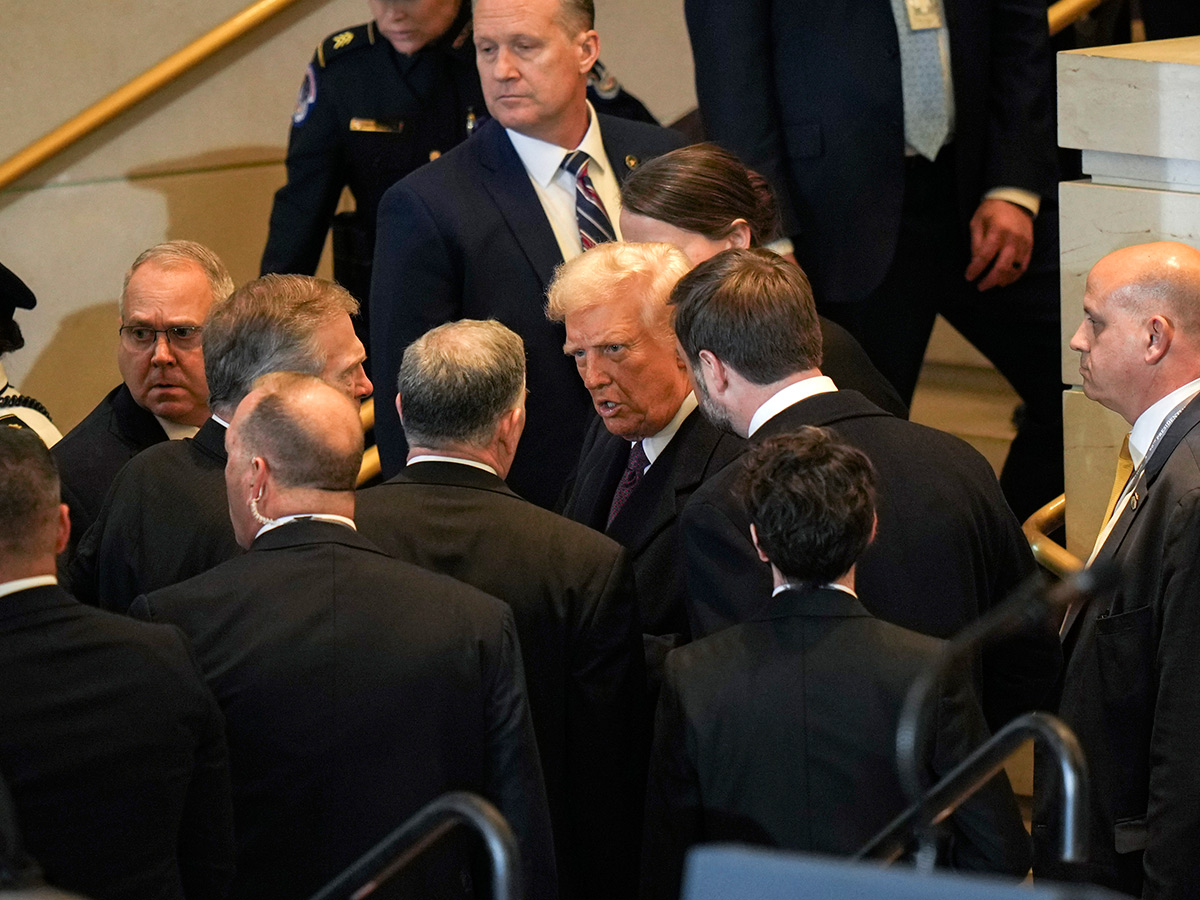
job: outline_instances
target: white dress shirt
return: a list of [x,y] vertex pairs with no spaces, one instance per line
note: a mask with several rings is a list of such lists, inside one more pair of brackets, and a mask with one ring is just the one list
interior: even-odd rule
[[761,405],[754,414],[750,422],[748,436],[752,436],[764,424],[779,413],[802,400],[820,393],[837,391],[837,387],[828,376],[820,375],[798,381],[783,388]]
[[575,149],[583,150],[591,159],[588,168],[588,176],[604,205],[617,240],[622,240],[619,228],[620,190],[618,180],[605,151],[597,117],[592,106],[588,103],[589,127],[578,147],[565,148],[505,129],[529,177],[553,231],[564,260],[569,260],[583,253],[575,209],[576,179],[561,167],[565,155]]

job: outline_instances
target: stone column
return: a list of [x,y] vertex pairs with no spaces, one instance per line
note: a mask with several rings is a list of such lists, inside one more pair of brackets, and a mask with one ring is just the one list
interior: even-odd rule
[[1126,246],[1160,240],[1174,240],[1200,247],[1200,36],[1064,52],[1058,55],[1059,144],[1081,150],[1085,180],[1060,184],[1063,380],[1073,387],[1064,394],[1068,549],[1085,560],[1098,532],[1114,474],[1117,449],[1128,426],[1123,419],[1086,398],[1079,386],[1078,355],[1067,346],[1080,321],[1086,275],[1093,264],[1109,252]]

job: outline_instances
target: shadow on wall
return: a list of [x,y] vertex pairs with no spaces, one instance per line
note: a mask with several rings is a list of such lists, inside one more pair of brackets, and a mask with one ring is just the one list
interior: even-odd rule
[[[73,312],[61,320],[55,333],[20,383],[22,392],[42,400],[48,408],[55,424],[64,434],[90,412],[103,394],[117,383],[116,354],[119,322],[117,310],[117,296],[110,300]],[[86,378],[93,381],[101,372],[114,374],[110,385],[98,396],[91,390],[64,390],[63,385]]]

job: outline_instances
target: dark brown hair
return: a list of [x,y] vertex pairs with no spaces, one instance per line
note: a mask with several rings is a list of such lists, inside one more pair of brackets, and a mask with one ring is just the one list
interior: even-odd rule
[[738,486],[756,533],[759,547],[790,582],[830,583],[849,571],[869,544],[875,517],[876,474],[866,454],[838,440],[832,431],[804,425],[798,431],[770,438],[748,452]]
[[765,249],[729,249],[700,264],[680,280],[671,294],[676,336],[693,369],[699,366],[699,351],[707,349],[755,385],[771,384],[791,374],[819,367],[822,360],[821,335],[809,279],[798,266]]
[[621,189],[622,208],[635,214],[655,219],[713,240],[724,238],[731,231],[734,220],[743,218],[749,226],[752,246],[762,245],[778,237],[780,226],[778,210],[772,190],[761,176],[746,167],[731,153],[712,143],[702,143],[678,149],[645,162],[630,174]]

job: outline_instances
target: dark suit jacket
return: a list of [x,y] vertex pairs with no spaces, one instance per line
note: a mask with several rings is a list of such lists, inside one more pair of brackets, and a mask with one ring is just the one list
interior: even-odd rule
[[356,520],[363,534],[394,557],[452,576],[509,603],[521,643],[530,704],[549,796],[563,897],[628,897],[636,882],[637,835],[640,824],[646,738],[636,713],[645,689],[641,642],[632,572],[623,549],[611,540],[519,498],[496,475],[455,463],[423,462],[408,467],[392,481],[359,493]]
[[[697,94],[708,135],[735,152],[776,187],[787,231],[795,237],[797,255],[822,303],[858,302],[879,285],[891,265],[900,228],[905,178],[905,145],[898,35],[890,3],[879,0],[742,0],[734,5],[720,0],[685,0],[685,10],[696,63]],[[961,254],[968,251],[967,223],[986,191],[997,186],[1014,186],[1052,197],[1054,184],[1053,77],[1044,0],[945,0],[955,104],[953,156],[962,231]]]
[[73,556],[76,545],[96,518],[109,488],[120,469],[134,456],[150,446],[167,440],[167,435],[153,414],[136,403],[126,385],[122,383],[107,394],[95,408],[51,449],[61,475],[63,500],[70,508],[71,536],[66,558]]
[[[770,419],[752,436],[752,445],[807,424],[831,428],[838,437],[868,454],[879,476],[877,537],[858,564],[858,592],[868,610],[886,621],[932,636],[947,638],[1003,600],[1014,586],[1033,573],[1035,566],[1018,522],[1007,506],[991,468],[979,453],[957,437],[886,414],[853,391],[838,391],[808,397]],[[749,540],[749,518],[733,491],[742,467],[735,463],[701,486],[683,512],[682,525],[693,635],[702,636],[754,616],[770,592],[772,576]],[[983,652],[983,708],[993,728],[1045,700],[1057,677],[1062,655],[1055,634],[1047,628],[1000,642]]]
[[697,409],[684,420],[674,437],[635,488],[624,506],[609,527],[608,518],[613,496],[627,464],[630,442],[609,432],[600,418],[595,416],[581,451],[576,477],[563,514],[608,535],[628,549],[634,569],[641,609],[641,629],[646,635],[678,636],[677,644],[688,641],[691,635],[685,603],[685,585],[677,524],[680,513],[699,484],[741,454],[745,443],[734,435],[716,430]]
[[[528,422],[507,483],[519,494],[545,508],[552,508],[573,465],[591,415],[591,403],[571,361],[563,354],[564,328],[544,317],[545,293],[562,255],[533,187],[504,129],[492,119],[480,126],[472,138],[389,189],[381,202],[371,297],[371,342],[376,378],[376,432],[385,478],[395,474],[403,467],[405,443],[394,404],[398,369],[405,347],[432,327],[461,318],[497,319],[523,337],[527,356]],[[650,125],[599,115],[605,149],[619,181],[638,161],[679,147],[684,141],[677,133]]]
[[[1095,562],[1114,561],[1121,566],[1121,582],[1115,596],[1094,599],[1078,618],[1071,633],[1059,715],[1076,732],[1088,760],[1091,789],[1091,880],[1131,894],[1164,900],[1200,897],[1200,715],[1197,711],[1200,682],[1200,433],[1200,400],[1193,400],[1167,432],[1135,486],[1136,503],[1125,507]],[[1038,793],[1047,792],[1046,806],[1036,817],[1035,835],[1049,847],[1056,826],[1057,779],[1039,766]],[[1059,876],[1058,866],[1038,864],[1039,875]]]
[[203,682],[187,644],[177,629],[131,621],[81,604],[57,586],[26,589],[0,599],[0,772],[11,788],[27,851],[41,864],[48,884],[100,900],[221,900],[233,875],[233,841],[228,760],[220,711]]
[[69,570],[72,590],[85,602],[124,613],[136,596],[192,577],[240,553],[230,521],[225,489],[224,470],[227,459],[224,444],[225,427],[210,417],[194,438],[168,442],[149,448],[124,467],[113,482],[97,520],[84,537]]
[[231,754],[238,853],[235,898],[307,898],[434,797],[458,789],[479,792],[497,805],[518,836],[531,897],[555,897],[554,871],[545,796],[522,678],[521,660],[511,614],[502,603],[468,586],[393,559],[344,525],[301,520],[262,534],[247,553],[183,583],[136,599],[133,615],[178,624],[193,642],[201,668],[225,714]]
[[[854,854],[909,805],[895,764],[895,734],[901,708],[913,680],[939,657],[940,642],[874,619],[854,597],[834,589],[813,588],[781,592],[750,620],[670,653],[657,717],[648,793],[642,896],[677,899],[684,852],[693,844],[707,841],[742,842],[839,855]],[[950,864],[1023,877],[1031,860],[1030,845],[1005,776],[1000,775],[962,806],[950,821],[955,837]],[[945,775],[987,738],[987,728],[969,683],[958,682],[937,705],[937,721],[926,773],[930,784]]]

